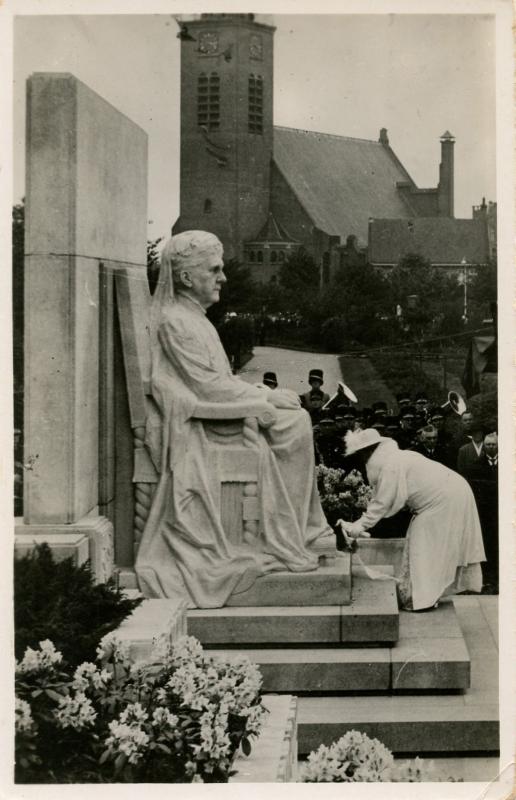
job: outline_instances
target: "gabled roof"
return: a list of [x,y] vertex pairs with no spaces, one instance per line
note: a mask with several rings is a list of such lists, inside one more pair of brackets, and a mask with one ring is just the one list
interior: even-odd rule
[[273,214],[269,212],[267,221],[256,238],[245,243],[247,244],[273,243],[278,244],[285,243],[300,244],[299,242],[293,239],[282,225],[278,223]]
[[342,236],[344,241],[349,234],[356,234],[360,245],[366,245],[367,239],[368,218],[376,216],[408,218],[413,212],[396,188],[396,183],[401,181],[415,184],[389,147],[379,142],[282,127],[274,127],[273,148],[274,161],[316,227],[331,235]]
[[409,253],[418,253],[435,265],[461,265],[463,258],[470,265],[487,263],[489,252],[486,225],[483,219],[459,219],[444,217],[417,217],[411,220],[389,219],[372,219],[370,226],[368,259],[371,264],[397,264],[401,258]]

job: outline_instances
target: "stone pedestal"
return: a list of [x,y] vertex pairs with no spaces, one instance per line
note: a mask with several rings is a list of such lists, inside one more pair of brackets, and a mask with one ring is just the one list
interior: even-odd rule
[[[113,572],[113,522],[122,490],[115,478],[115,450],[120,410],[115,403],[116,395],[125,393],[123,379],[115,375],[115,362],[122,360],[114,345],[115,314],[112,276],[130,266],[135,280],[146,281],[147,165],[147,136],[139,127],[69,73],[37,73],[28,78],[27,95],[25,271],[25,443],[24,526],[18,526],[17,534],[43,539],[51,537],[51,547],[58,548],[54,536],[87,535],[90,546],[89,555],[97,580],[105,580]],[[131,466],[126,470],[128,491],[132,493]],[[123,534],[133,526],[125,518],[120,528]],[[120,505],[129,507],[125,495]]]
[[56,560],[62,559],[73,555],[77,564],[81,564],[89,559],[93,576],[98,583],[107,581],[113,575],[114,561],[114,539],[113,526],[104,516],[90,515],[72,524],[27,524],[20,518],[16,520],[15,531],[15,554],[22,554],[42,542],[47,542]]
[[186,601],[181,601],[166,599],[146,599],[133,612],[115,631],[115,635],[123,642],[129,644],[131,659],[135,661],[144,660],[150,656],[154,642],[163,638],[172,643],[182,636],[186,635]]

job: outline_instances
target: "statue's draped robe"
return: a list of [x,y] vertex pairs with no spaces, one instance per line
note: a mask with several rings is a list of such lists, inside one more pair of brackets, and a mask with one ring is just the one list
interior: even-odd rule
[[478,514],[473,494],[467,482],[456,472],[413,451],[399,450],[395,441],[387,439],[374,450],[367,464],[367,477],[374,490],[373,498],[357,523],[367,530],[374,526],[381,518],[392,516],[407,505],[414,515],[407,532],[404,563],[408,568],[408,575],[402,577],[403,601],[411,601],[413,610],[431,607],[442,595],[465,590],[481,591],[482,581],[480,562],[485,560],[485,556]]
[[311,425],[305,410],[276,410],[277,418],[272,427],[259,434],[258,496],[260,504],[260,530],[255,543],[232,544],[221,525],[218,498],[220,491],[219,476],[208,467],[210,445],[202,422],[191,417],[198,402],[266,401],[268,391],[248,384],[233,374],[218,335],[199,304],[184,295],[179,296],[163,309],[152,357],[152,392],[160,413],[148,418],[147,443],[159,472],[160,477],[136,561],[136,570],[141,590],[149,597],[187,597],[190,607],[206,608],[223,606],[230,594],[248,589],[258,576],[275,570],[306,571],[317,569],[318,557],[309,547],[320,537],[332,533],[322,511],[316,485]]

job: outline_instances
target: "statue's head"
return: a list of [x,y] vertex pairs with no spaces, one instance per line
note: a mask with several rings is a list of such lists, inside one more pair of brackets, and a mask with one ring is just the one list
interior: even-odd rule
[[161,256],[161,270],[168,274],[172,281],[174,290],[193,297],[205,308],[220,300],[220,291],[222,284],[227,281],[223,271],[223,248],[221,243],[215,235],[204,231],[186,231],[172,237],[163,248]]

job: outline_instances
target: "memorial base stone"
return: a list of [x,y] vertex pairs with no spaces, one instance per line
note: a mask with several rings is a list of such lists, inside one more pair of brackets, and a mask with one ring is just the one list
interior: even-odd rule
[[83,564],[89,559],[93,576],[96,583],[106,582],[113,574],[114,566],[114,539],[113,526],[107,518],[96,515],[88,515],[75,523],[65,524],[25,524],[22,519],[16,520],[15,529],[15,553],[24,553],[33,548],[37,544],[44,542],[48,544],[56,559],[63,559],[70,556],[76,558],[76,564]]

